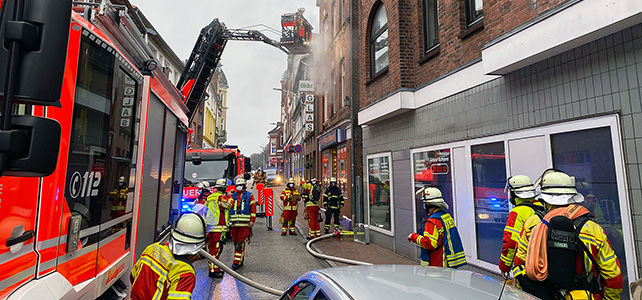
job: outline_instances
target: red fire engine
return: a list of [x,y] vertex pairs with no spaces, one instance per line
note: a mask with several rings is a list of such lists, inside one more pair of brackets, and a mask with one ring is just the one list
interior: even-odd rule
[[226,39],[259,40],[289,52],[257,31],[228,30],[215,21],[221,29],[213,36],[222,46],[200,37],[177,89],[156,66],[153,56],[128,13],[133,8],[128,1],[116,0],[120,5],[113,5],[107,0],[97,2],[72,2],[43,0],[0,0],[0,40],[10,48],[0,46],[0,108],[6,108],[0,115],[0,299],[96,299],[121,278],[127,278],[132,265],[146,246],[163,238],[169,233],[174,215],[180,208],[185,162],[199,160],[207,164],[211,157],[221,157],[227,165],[226,173],[215,175],[229,178],[244,173],[249,163],[236,149],[191,150],[186,154],[188,125],[216,66]]

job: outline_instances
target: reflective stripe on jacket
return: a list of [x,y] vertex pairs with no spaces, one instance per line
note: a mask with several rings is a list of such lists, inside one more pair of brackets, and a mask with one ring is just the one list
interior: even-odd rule
[[[579,235],[580,239],[590,250],[598,265],[598,270],[602,278],[601,286],[604,299],[620,299],[620,294],[622,290],[622,277],[620,264],[615,253],[610,244],[603,228],[592,220],[588,220],[583,226]],[[528,245],[533,227],[540,223],[540,219],[536,214],[527,219],[524,225],[524,229],[519,240],[518,250],[515,259],[515,263],[516,267],[514,268],[515,276],[525,274],[522,264],[526,261]],[[583,258],[584,265],[591,273],[596,271],[590,259],[584,253]],[[562,209],[566,211],[571,211],[576,204],[572,204],[566,207],[561,207],[551,211],[548,214],[560,212],[556,210]]]
[[175,299],[190,300],[195,285],[196,277],[193,267],[185,256],[174,256],[169,249],[168,244],[154,243],[146,248],[137,262],[133,267],[130,279],[132,283],[131,292],[131,299],[136,300],[163,300]]
[[519,237],[522,231],[522,229],[526,220],[535,213],[533,208],[527,205],[529,204],[538,206],[544,209],[544,207],[540,202],[533,199],[527,199],[515,198],[516,206],[510,211],[503,235],[503,242],[502,251],[500,257],[499,267],[502,272],[508,272],[513,264],[513,260],[517,249]]
[[334,209],[338,209],[341,207],[339,206],[344,206],[344,198],[341,189],[335,186],[330,186],[325,190],[324,197],[324,206],[326,205],[330,207],[328,208]]
[[252,193],[248,191],[244,191],[239,200],[238,194],[240,193],[236,192],[232,195],[233,202],[233,206],[230,210],[229,214],[231,223],[236,223],[231,225],[235,226],[244,226],[240,223],[245,223],[246,226],[250,222],[254,222],[256,217],[256,202],[254,198]]
[[300,193],[295,189],[289,190],[291,189],[287,188],[282,191],[280,198],[284,203],[283,206],[283,210],[286,211],[290,210],[295,211],[297,211],[298,207],[298,201],[301,197]]
[[216,190],[215,192],[207,197],[205,204],[208,208],[206,216],[206,221],[210,232],[222,232],[227,230],[228,226],[227,222],[229,219],[229,209],[232,208],[233,203],[226,196],[223,192]]
[[424,220],[424,228],[422,232],[412,234],[411,239],[423,248],[419,257],[424,265],[426,261],[431,266],[438,266],[456,268],[466,265],[466,259],[461,240],[453,219],[448,213],[439,209],[435,211]]

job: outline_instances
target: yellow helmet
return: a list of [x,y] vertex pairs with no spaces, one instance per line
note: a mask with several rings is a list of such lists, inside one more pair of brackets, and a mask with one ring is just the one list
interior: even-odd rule
[[336,183],[337,181],[338,180],[334,177],[331,177],[330,182],[330,183],[334,183],[332,182]]
[[530,191],[534,191],[536,189],[535,188],[529,176],[523,175],[516,175],[508,178],[507,183],[507,184],[511,191],[516,192]]
[[294,178],[290,177],[287,182],[288,184],[292,183],[293,185],[295,183]]
[[558,171],[554,171],[550,172],[546,172],[542,177],[540,183],[542,198],[546,203],[554,205],[564,205],[583,202],[584,198],[583,196],[577,192],[574,179],[565,173]]
[[237,178],[235,184],[236,185],[246,185],[246,182],[244,178],[240,177],[241,178]]
[[120,176],[118,182],[120,184],[124,184],[125,182],[125,178],[124,176]]

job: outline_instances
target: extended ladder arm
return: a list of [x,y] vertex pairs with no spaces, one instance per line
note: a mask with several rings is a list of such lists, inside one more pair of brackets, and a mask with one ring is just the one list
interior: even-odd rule
[[261,32],[256,30],[229,29],[226,33],[226,37],[230,40],[255,41],[261,41],[267,44],[275,47],[279,49],[288,55],[291,53],[279,43],[279,42],[271,39]]

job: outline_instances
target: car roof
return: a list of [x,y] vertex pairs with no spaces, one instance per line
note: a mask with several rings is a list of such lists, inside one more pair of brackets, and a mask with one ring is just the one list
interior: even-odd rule
[[[497,300],[502,288],[502,283],[483,275],[469,271],[444,268],[404,265],[376,265],[372,266],[353,266],[324,269],[313,271],[332,281],[354,299],[487,299]],[[538,299],[528,294],[510,286],[506,286],[501,299]]]

